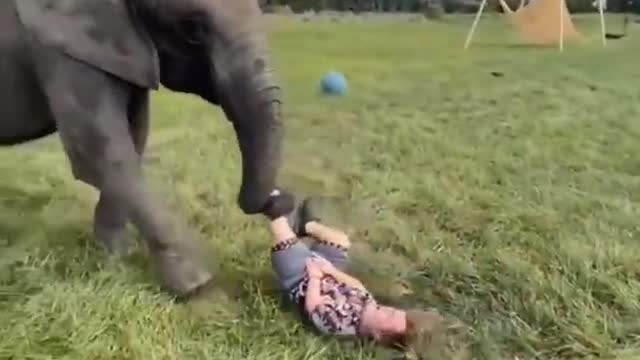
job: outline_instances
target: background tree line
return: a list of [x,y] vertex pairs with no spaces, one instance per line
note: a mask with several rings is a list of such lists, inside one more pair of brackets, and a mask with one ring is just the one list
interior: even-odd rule
[[[325,10],[364,12],[425,12],[432,8],[440,8],[447,13],[475,13],[481,1],[477,0],[260,0],[261,4],[266,10],[279,6],[287,6],[296,12],[311,10],[319,11]],[[607,12],[632,12],[640,15],[640,0],[607,0]],[[593,6],[594,0],[565,0],[569,9],[572,13],[597,12],[597,8]],[[486,10],[500,11],[497,1],[491,0],[492,6]],[[505,0],[515,9],[521,0]]]

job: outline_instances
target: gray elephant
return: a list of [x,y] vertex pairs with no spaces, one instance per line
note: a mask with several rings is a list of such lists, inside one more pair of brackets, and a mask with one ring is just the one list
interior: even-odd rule
[[270,196],[279,169],[282,135],[279,87],[275,84],[269,64],[265,37],[258,27],[262,15],[256,0],[2,0],[0,4],[0,145],[6,146],[24,143],[58,132],[74,177],[96,188],[101,193],[95,209],[95,234],[100,244],[117,256],[128,252],[132,243],[125,235],[125,224],[130,220],[142,235],[163,287],[179,296],[188,296],[209,283],[213,276],[196,236],[148,191],[142,174],[141,163],[149,128],[149,94],[161,84],[173,91],[193,94],[221,108],[234,127],[242,156],[242,182],[237,203],[245,214],[267,214],[273,203]]

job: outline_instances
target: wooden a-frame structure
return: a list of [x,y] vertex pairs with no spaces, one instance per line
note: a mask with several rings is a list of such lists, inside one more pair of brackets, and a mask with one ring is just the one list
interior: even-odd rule
[[[565,40],[582,40],[584,39],[575,27],[568,10],[565,0],[534,0],[525,5],[523,0],[520,1],[520,5],[514,12],[504,0],[498,0],[505,14],[513,24],[526,39],[529,43],[539,45],[548,45],[557,42],[560,50],[563,51]],[[468,33],[464,48],[467,49],[471,42],[483,11],[487,4],[488,0],[483,0],[477,12],[473,23]],[[601,25],[603,46],[606,45],[604,13],[604,1],[597,0]]]

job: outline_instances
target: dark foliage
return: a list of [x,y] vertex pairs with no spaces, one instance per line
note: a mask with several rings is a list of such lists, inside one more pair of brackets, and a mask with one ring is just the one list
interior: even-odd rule
[[[287,5],[294,11],[299,12],[307,10],[329,10],[363,12],[373,11],[378,12],[428,12],[435,8],[444,9],[446,13],[460,12],[467,13],[476,12],[481,0],[260,0],[265,9],[270,9],[274,7]],[[640,13],[640,0],[608,0],[608,12],[631,12]],[[593,0],[566,0],[570,11],[574,13],[594,12],[598,10],[593,5]],[[487,10],[500,11],[496,0],[490,0],[490,5]],[[519,4],[520,0],[506,0],[515,7]]]

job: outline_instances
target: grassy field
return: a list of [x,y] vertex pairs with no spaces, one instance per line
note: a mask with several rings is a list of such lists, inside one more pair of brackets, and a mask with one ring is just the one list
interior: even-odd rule
[[[348,227],[353,236],[355,270],[382,300],[402,306],[434,307],[465,326],[452,337],[454,345],[467,351],[451,358],[508,359],[639,359],[640,351],[640,161],[637,155],[640,132],[640,31],[601,49],[596,18],[582,18],[576,23],[593,41],[585,46],[569,46],[565,52],[521,46],[506,22],[484,19],[470,51],[461,50],[471,18],[461,18],[442,23],[350,24],[278,22],[271,35],[279,73],[286,91],[287,141],[282,183],[295,189],[328,197],[324,214],[328,222]],[[193,304],[175,304],[157,288],[141,252],[119,263],[109,261],[96,247],[90,231],[96,194],[91,188],[74,181],[55,137],[34,145],[0,151],[0,359],[385,359],[390,359],[394,352],[364,344],[321,338],[299,324],[294,315],[282,306],[269,265],[269,236],[263,219],[244,216],[234,203],[239,182],[239,155],[230,124],[215,110],[195,98],[163,92],[155,94],[150,152],[158,159],[146,168],[153,187],[203,234],[221,276],[219,292]],[[318,79],[330,68],[346,72],[351,84],[351,96],[339,101],[319,97]]]

